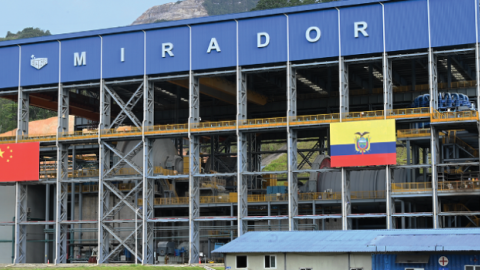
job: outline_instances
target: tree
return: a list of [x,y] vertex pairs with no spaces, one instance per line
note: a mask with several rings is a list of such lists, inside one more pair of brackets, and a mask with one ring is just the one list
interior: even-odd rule
[[9,31],[8,30],[7,34],[5,38],[0,38],[0,41],[11,40],[27,38],[38,37],[43,36],[47,36],[51,35],[50,31],[48,30],[44,31],[39,28],[27,27],[29,28],[26,28],[21,31],[19,31],[15,34]]
[[245,12],[249,11],[256,6],[259,0],[205,0],[203,5],[207,12],[210,16],[227,14]]
[[329,2],[336,1],[338,0],[259,0],[257,6],[253,9],[251,10],[261,10],[277,8],[294,6],[312,4]]

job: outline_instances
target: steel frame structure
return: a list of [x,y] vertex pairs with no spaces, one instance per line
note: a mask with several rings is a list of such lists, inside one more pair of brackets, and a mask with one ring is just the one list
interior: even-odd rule
[[[126,102],[115,92],[115,85],[106,83],[103,79],[99,81],[100,117],[99,129],[104,130],[119,126],[127,117],[135,126],[143,129],[141,141],[127,153],[123,153],[111,145],[111,140],[98,137],[100,165],[98,200],[98,264],[105,263],[122,248],[126,248],[144,264],[152,264],[154,251],[153,241],[154,225],[157,221],[154,212],[154,181],[159,177],[154,177],[152,147],[154,139],[144,134],[145,127],[154,126],[154,82],[159,78],[149,78],[145,75],[132,95]],[[260,175],[258,165],[248,168],[250,152],[259,150],[259,143],[254,141],[252,134],[238,128],[247,118],[247,74],[255,70],[236,66],[236,115],[237,171],[238,213],[236,218],[239,237],[248,231],[248,220],[261,220],[248,216],[248,178]],[[68,131],[69,97],[69,89],[60,84],[57,89],[58,93],[58,128],[56,145],[57,149],[57,178],[54,184],[56,188],[55,211],[55,260],[57,264],[66,263],[68,217],[67,210],[68,185],[77,181],[68,178],[68,153],[71,142],[65,140],[59,141],[58,135]],[[192,124],[200,122],[200,75],[190,71],[189,76],[189,130],[188,128],[190,166],[189,179],[189,262],[194,263],[198,262],[200,241],[200,152],[200,133],[193,133],[190,128]],[[350,170],[341,168],[342,184],[341,215],[320,216],[312,215],[311,217],[299,216],[299,208],[297,174],[302,171],[316,172],[321,170],[303,170],[299,168],[297,159],[298,127],[287,125],[286,129],[287,137],[288,213],[287,217],[289,230],[298,230],[298,219],[312,219],[341,218],[342,229],[347,230],[352,228],[352,220],[357,217],[352,214],[350,190]],[[15,263],[26,263],[27,184],[16,182]],[[433,177],[432,208],[433,228],[441,228],[438,191],[436,187],[440,152],[439,145],[439,129],[432,124],[431,129],[431,151],[432,161],[431,168]],[[297,76],[296,69],[320,66],[326,63],[303,64],[299,67],[287,61],[285,66],[279,67],[286,70],[287,116],[290,119],[297,117]],[[342,114],[349,112],[349,64],[356,61],[340,56],[338,61],[339,67],[339,110]],[[393,107],[393,78],[392,61],[398,57],[385,54],[381,57],[383,64],[383,107],[386,112]],[[395,202],[391,195],[394,166],[385,166],[386,172],[386,213],[375,217],[386,217],[387,229],[394,229],[394,219],[408,216],[398,214],[395,210]],[[437,95],[438,91],[437,56],[431,47],[427,54],[428,60],[430,107],[432,111],[438,107]],[[18,92],[18,124],[17,141],[28,134],[28,118],[29,94],[19,87]],[[140,220],[140,225],[123,239],[113,230],[111,223],[126,223],[133,224],[135,220],[115,220],[115,214],[123,208],[132,210],[135,219]],[[118,169],[127,164],[139,173],[127,179],[136,181],[134,188],[125,195],[110,183],[120,179],[115,173]],[[477,101],[480,102],[480,46],[477,42],[475,48]],[[131,110],[140,101],[143,96],[143,118],[141,122]],[[136,202],[132,205],[130,197],[141,194],[143,204],[140,212]],[[112,120],[112,101],[121,108],[121,112]],[[139,152],[143,153],[142,164],[135,164],[131,159]],[[139,248],[135,249],[135,234],[141,238]],[[109,243],[114,240],[119,244],[112,249]],[[263,220],[281,219],[270,215]],[[114,206],[111,201],[113,195],[118,201]],[[111,163],[114,156],[118,157],[118,162]],[[270,69],[263,67],[256,70],[267,71]],[[271,70],[279,70],[278,65]],[[476,122],[480,132],[480,125]]]

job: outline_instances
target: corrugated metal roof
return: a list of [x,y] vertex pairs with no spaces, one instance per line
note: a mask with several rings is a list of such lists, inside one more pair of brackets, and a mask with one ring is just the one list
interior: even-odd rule
[[480,229],[442,229],[438,230],[428,229],[413,229],[409,230],[360,230],[338,231],[304,231],[282,232],[250,232],[242,236],[214,251],[216,253],[267,253],[300,252],[310,253],[323,252],[399,252],[422,251],[480,251]]
[[[104,29],[63,34],[24,39],[7,41],[0,42],[0,47],[51,41],[62,40],[86,37],[121,33],[146,30],[166,28],[170,28],[178,26],[193,25],[197,24],[210,23],[239,19],[244,19],[256,17],[270,16],[274,15],[294,13],[312,10],[319,10],[340,7],[353,6],[374,3],[395,1],[393,0],[341,0],[341,1],[313,4],[293,7],[281,8],[257,11],[223,15],[205,17],[183,20],[168,22],[137,25]],[[406,0],[398,0],[402,2]]]

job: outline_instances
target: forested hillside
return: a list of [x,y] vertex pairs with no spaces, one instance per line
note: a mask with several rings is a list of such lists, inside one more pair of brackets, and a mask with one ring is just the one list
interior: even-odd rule
[[[17,127],[17,103],[0,97],[0,134],[14,129]],[[47,30],[45,31],[38,28],[29,27],[24,29],[20,31],[15,34],[9,31],[8,30],[7,34],[4,38],[0,38],[0,41],[28,38],[51,35],[50,31]],[[30,121],[44,119],[52,117],[57,115],[57,113],[52,111],[47,110],[35,107],[30,107]]]

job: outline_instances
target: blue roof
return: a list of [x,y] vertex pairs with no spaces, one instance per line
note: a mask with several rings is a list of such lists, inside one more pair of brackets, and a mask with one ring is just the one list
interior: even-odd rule
[[373,3],[394,1],[392,0],[342,0],[340,1],[299,6],[256,11],[223,15],[203,17],[199,18],[160,23],[156,23],[128,26],[111,28],[99,30],[95,30],[72,33],[47,36],[0,42],[0,47],[34,43],[70,39],[102,35],[115,34],[129,32],[155,29],[168,28],[179,26],[191,25],[218,22],[223,21],[275,15],[290,13],[295,13],[304,11],[319,10],[340,7],[353,6]]
[[347,252],[407,252],[430,251],[480,251],[480,229],[442,229],[438,230],[428,229],[411,229],[409,230],[360,230],[338,231],[308,231],[276,232],[250,232],[215,250],[214,253],[285,253],[291,252],[316,253]]

